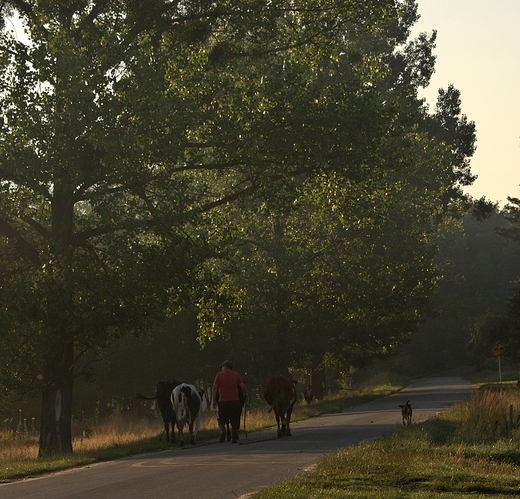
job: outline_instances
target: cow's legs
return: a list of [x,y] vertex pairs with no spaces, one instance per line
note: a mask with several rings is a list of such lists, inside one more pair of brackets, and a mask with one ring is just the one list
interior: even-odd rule
[[196,439],[200,428],[202,413],[200,409],[199,411],[194,422],[193,445],[194,444],[196,443]]
[[[167,421],[163,416],[164,429],[160,436],[159,440],[162,441],[163,434],[166,433],[166,437],[167,441],[170,441],[169,426],[169,421]],[[172,436],[173,438],[173,434],[172,432]]]
[[183,430],[184,423],[182,423],[182,424],[178,422],[177,425],[179,436],[179,446],[183,446],[184,445]]
[[287,418],[285,412],[282,416],[282,420],[281,433],[282,435],[286,435],[287,433]]
[[286,435],[288,436],[292,436],[290,429],[290,423],[293,407],[291,405],[287,411],[286,420]]
[[[164,423],[164,427],[166,435],[166,439],[168,442],[172,441],[174,437],[174,433],[173,426],[172,427],[172,433],[170,438],[170,423],[169,421],[165,421]],[[161,434],[161,438],[162,440],[162,436]]]
[[195,444],[196,443],[196,439],[194,434],[193,431],[193,425],[194,427],[193,421],[190,421],[189,424],[190,442],[191,444]]
[[280,414],[278,414],[278,412],[275,411],[276,420],[277,424],[277,436],[279,437],[283,436],[283,430],[284,432],[283,423],[281,427],[280,421],[281,423],[281,420]]

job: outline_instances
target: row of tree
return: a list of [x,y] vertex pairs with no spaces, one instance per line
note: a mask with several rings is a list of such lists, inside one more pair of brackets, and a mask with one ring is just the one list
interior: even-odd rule
[[[489,318],[505,320],[509,300],[516,288],[515,281],[520,272],[520,246],[496,233],[509,225],[506,219],[507,212],[502,210],[481,221],[468,214],[458,223],[441,232],[436,239],[439,250],[434,259],[443,278],[430,301],[432,311],[406,343],[396,347],[391,355],[375,358],[367,352],[372,364],[367,367],[367,357],[353,357],[346,363],[328,363],[325,369],[311,376],[311,370],[291,368],[291,375],[299,380],[298,389],[302,392],[308,382],[312,382],[315,395],[321,390],[342,387],[358,387],[375,382],[392,381],[392,376],[420,377],[463,366],[471,365],[496,368],[496,359],[492,359],[492,348],[498,340],[506,347],[503,358],[514,360],[515,351],[503,336],[499,336],[489,326],[494,324]],[[155,382],[174,377],[208,388],[223,358],[231,357],[246,381],[251,398],[248,403],[266,407],[262,395],[265,379],[276,370],[271,349],[273,338],[268,340],[262,334],[254,335],[256,321],[263,321],[264,310],[251,310],[247,324],[230,321],[231,327],[226,327],[229,337],[212,340],[202,350],[197,339],[199,332],[195,310],[186,310],[170,318],[138,337],[126,336],[119,339],[93,367],[93,377],[76,384],[73,412],[77,420],[82,418],[81,427],[100,416],[105,416],[117,411],[137,411],[144,415],[149,408],[134,397],[136,392],[152,395]],[[36,401],[28,397],[22,406],[24,415],[34,415]],[[16,416],[18,404],[13,404],[5,415]],[[295,350],[305,357],[304,349],[294,344]]]
[[[410,29],[418,17],[414,0],[191,1],[73,0],[12,0],[0,3],[1,15],[17,12],[29,38],[24,43],[5,30],[0,35],[0,357],[0,384],[7,393],[41,392],[40,455],[72,452],[71,424],[74,380],[92,375],[94,362],[124,335],[150,333],[166,315],[196,319],[198,344],[209,349],[220,338],[243,346],[252,374],[303,369],[318,378],[328,365],[343,370],[389,354],[415,331],[430,307],[430,298],[439,281],[433,238],[466,206],[461,188],[474,180],[469,165],[475,142],[475,126],[461,113],[459,92],[453,86],[441,91],[433,113],[417,95],[433,74],[435,34],[408,41]],[[182,349],[182,338],[175,334],[171,340]]]
[[[503,351],[500,355],[517,365],[520,365],[520,269],[517,270],[506,287],[507,295],[504,301],[498,304],[491,303],[478,317],[472,326],[470,348],[477,361],[482,364],[492,351],[496,350],[497,346],[502,346],[498,349]],[[496,227],[497,234],[507,240],[516,252],[520,241],[520,199],[509,196],[507,204],[502,213],[505,222]],[[497,255],[501,264],[506,267],[504,260]]]

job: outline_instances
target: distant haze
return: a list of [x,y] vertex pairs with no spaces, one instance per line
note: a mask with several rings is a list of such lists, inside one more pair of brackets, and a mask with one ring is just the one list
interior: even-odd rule
[[483,196],[504,205],[507,201],[507,196],[520,197],[520,0],[497,0],[493,2],[486,0],[418,0],[420,19],[413,31],[414,38],[420,32],[437,31],[436,70],[430,87],[422,94],[434,108],[438,88],[447,88],[450,83],[461,91],[462,111],[471,121],[475,121],[477,133],[477,150],[471,162],[473,173],[479,177],[466,191],[477,199]]

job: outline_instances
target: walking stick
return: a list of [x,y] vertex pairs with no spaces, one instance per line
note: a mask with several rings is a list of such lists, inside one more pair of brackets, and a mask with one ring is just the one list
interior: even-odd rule
[[243,424],[244,428],[245,438],[247,441],[247,435],[246,422],[247,404],[247,398],[246,401],[244,403],[244,422]]

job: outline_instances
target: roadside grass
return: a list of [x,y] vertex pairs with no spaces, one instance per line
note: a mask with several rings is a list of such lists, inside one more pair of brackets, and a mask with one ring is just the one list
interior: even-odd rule
[[517,367],[505,367],[502,369],[501,376],[502,383],[500,383],[500,377],[498,367],[495,369],[486,369],[477,371],[475,370],[468,373],[466,377],[473,383],[480,386],[491,384],[499,385],[502,384],[516,384],[519,377],[519,372]]
[[389,436],[332,454],[319,463],[315,470],[306,475],[254,494],[253,499],[289,498],[294,499],[321,499],[352,498],[361,499],[398,498],[402,499],[507,497],[520,495],[520,391],[516,386],[484,387],[473,397],[453,407],[437,418],[401,429]]
[[[159,439],[163,425],[160,415],[146,418],[132,413],[116,413],[87,431],[80,423],[73,426],[73,455],[38,459],[38,437],[34,430],[30,431],[24,426],[23,431],[14,432],[0,430],[0,481],[14,480],[115,459],[169,448],[173,444]],[[309,405],[301,401],[296,404],[292,419],[294,421],[303,420],[323,414],[336,412],[398,391],[405,385],[383,385],[362,390],[344,390],[323,400],[313,402]],[[246,417],[246,432],[268,429],[275,425],[274,415],[267,412],[268,406],[260,401],[259,406],[248,409]],[[197,440],[200,443],[218,438],[218,426],[215,412],[205,412]]]

